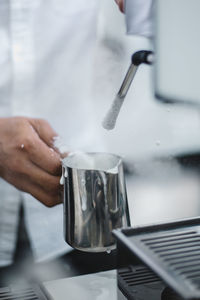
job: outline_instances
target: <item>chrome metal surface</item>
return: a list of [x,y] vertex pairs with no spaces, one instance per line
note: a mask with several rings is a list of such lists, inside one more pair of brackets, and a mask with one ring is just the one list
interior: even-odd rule
[[64,237],[66,242],[74,248],[85,251],[92,252],[98,252],[109,251],[115,248],[115,241],[112,235],[112,230],[117,228],[126,227],[130,225],[125,182],[124,178],[123,167],[121,158],[115,155],[104,153],[73,153],[64,159],[62,163],[64,180]]
[[121,98],[125,98],[126,95],[133,80],[138,68],[138,66],[134,65],[133,66],[132,62],[127,72],[123,82],[118,93],[118,96]]

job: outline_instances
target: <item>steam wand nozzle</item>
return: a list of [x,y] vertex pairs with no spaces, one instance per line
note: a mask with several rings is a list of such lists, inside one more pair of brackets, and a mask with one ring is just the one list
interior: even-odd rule
[[138,66],[143,63],[151,65],[153,62],[154,55],[152,51],[142,50],[141,51],[135,52],[132,56],[132,64],[133,64],[137,66]]
[[131,61],[131,65],[130,65],[123,82],[117,95],[121,98],[123,98],[124,99],[127,93],[134,78],[138,68],[140,64],[144,63],[149,65],[153,63],[153,53],[152,51],[142,50],[141,51],[135,52],[132,56]]
[[125,98],[127,93],[134,78],[138,68],[140,64],[144,63],[149,65],[153,63],[153,51],[142,50],[141,51],[135,52],[132,56],[131,63],[121,86],[112,104],[103,121],[102,124],[103,127],[108,130],[112,130],[115,127],[116,121]]

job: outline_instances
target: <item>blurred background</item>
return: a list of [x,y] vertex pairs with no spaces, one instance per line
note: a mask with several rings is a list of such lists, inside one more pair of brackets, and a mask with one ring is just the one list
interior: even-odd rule
[[112,102],[115,95],[118,91],[130,63],[131,54],[138,50],[145,49],[152,49],[152,41],[146,38],[126,35],[124,15],[118,12],[113,1],[102,0],[99,18],[98,37],[96,48],[96,55],[95,68],[93,73],[94,85],[93,92],[99,136],[103,138],[105,148],[109,151],[122,155],[129,174],[127,180],[128,197],[132,221],[132,225],[159,222],[185,217],[198,216],[200,212],[200,195],[198,171],[198,159],[200,148],[200,112],[195,108],[172,104],[163,104],[154,97],[153,90],[153,81],[152,66],[141,65],[136,75],[122,107],[115,129],[111,131],[104,130],[101,126],[102,120]]

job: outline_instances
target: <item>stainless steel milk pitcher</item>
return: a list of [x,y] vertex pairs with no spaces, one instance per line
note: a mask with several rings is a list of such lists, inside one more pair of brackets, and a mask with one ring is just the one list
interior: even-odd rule
[[115,155],[106,153],[72,153],[62,161],[64,185],[64,237],[66,242],[74,248],[84,251],[93,252],[98,252],[109,251],[115,248],[115,241],[112,235],[112,230],[118,228],[130,226],[126,189],[122,162],[121,158]]

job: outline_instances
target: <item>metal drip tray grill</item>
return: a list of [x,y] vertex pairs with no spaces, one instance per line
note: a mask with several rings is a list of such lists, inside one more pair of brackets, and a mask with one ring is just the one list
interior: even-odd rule
[[40,289],[39,285],[14,285],[12,286],[7,287],[3,288],[0,288],[0,300],[46,300],[48,299],[44,294],[42,290]]
[[200,218],[196,218],[192,219],[184,220],[176,222],[133,229],[133,228],[121,230],[116,230],[114,234],[120,242],[124,245],[137,257],[166,283],[171,288],[184,299],[200,299]]
[[135,267],[131,266],[126,268],[122,268],[118,270],[118,285],[124,296],[128,299],[137,299],[160,300],[160,296],[162,291],[165,287],[164,283],[161,281],[159,277],[154,274],[151,270],[144,266],[140,265]]
[[121,269],[119,270],[118,275],[120,276],[120,280],[122,281],[130,287],[137,285],[159,282],[161,281],[159,277],[154,274],[151,270],[144,266],[140,266],[133,268],[133,267]]

